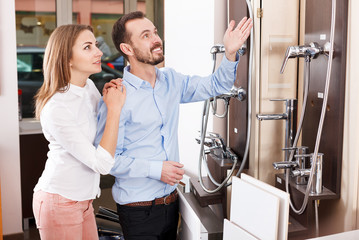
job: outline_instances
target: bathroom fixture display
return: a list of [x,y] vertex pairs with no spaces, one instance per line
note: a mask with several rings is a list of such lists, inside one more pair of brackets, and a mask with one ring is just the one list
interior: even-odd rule
[[[297,153],[296,149],[302,147],[297,145],[299,136],[295,138],[289,157],[290,161],[296,162],[297,167],[285,169],[286,174],[276,174],[274,183],[277,187],[290,193],[291,218],[306,229],[303,237],[319,236],[319,215],[321,211],[330,212],[331,208],[329,203],[321,204],[321,209],[318,209],[318,201],[340,198],[341,171],[344,112],[346,53],[346,38],[348,1],[324,0],[316,1],[306,0],[305,41],[311,43],[295,48],[288,47],[282,66],[281,71],[285,71],[286,61],[291,58],[298,57],[305,59],[305,78],[310,78],[310,82],[305,80],[303,103],[302,107],[305,111],[305,118],[303,122],[304,115],[302,110],[297,132],[302,135],[301,144],[307,146],[306,153]],[[289,237],[297,231],[293,226],[289,226]],[[321,12],[320,17],[317,13]]]
[[[317,134],[317,139],[316,139],[314,152],[312,158],[312,162],[311,171],[309,175],[308,183],[307,188],[303,202],[302,206],[299,210],[294,207],[292,203],[291,204],[292,210],[298,214],[302,214],[306,207],[311,186],[312,183],[317,184],[319,180],[314,178],[315,174],[319,178],[317,170],[318,168],[322,169],[322,164],[316,164],[323,159],[322,158],[318,161],[318,153],[320,142],[322,130],[326,112],[326,108],[329,91],[330,82],[331,78],[331,68],[333,60],[334,42],[334,32],[336,8],[336,0],[332,0],[332,10],[331,35],[330,39],[331,43],[328,62],[327,73],[325,84],[325,88],[322,107]],[[322,48],[317,45],[319,44],[309,44],[309,46],[299,47],[299,53],[292,55],[299,57],[304,57],[308,56],[311,58],[315,58],[319,53],[323,53]],[[287,175],[286,180],[286,188],[287,192],[289,192],[288,188],[289,184],[289,179]],[[287,53],[283,64],[285,67],[285,63],[288,59],[289,51],[287,49]],[[301,123],[303,121],[304,113],[303,111],[301,119]],[[306,81],[309,81],[310,76],[307,75]],[[320,184],[322,181],[322,174],[320,174]],[[321,193],[322,191],[316,190],[315,193]],[[307,63],[308,73],[310,67]],[[301,51],[305,51],[306,54],[302,54]],[[293,147],[296,147],[297,141],[296,141]],[[301,130],[299,128],[298,136]],[[296,140],[299,139],[296,135]],[[308,63],[311,61],[307,59]],[[289,170],[287,168],[287,173]]]
[[[317,164],[317,161],[322,161],[322,156],[319,160],[317,159],[320,139],[316,141],[315,148],[312,159],[312,166],[309,173],[307,169],[302,172],[297,168],[303,167],[297,161],[293,161],[294,152],[297,148],[298,139],[302,129],[304,117],[305,116],[309,85],[310,73],[310,64],[311,60],[316,58],[321,54],[328,55],[328,51],[323,51],[324,47],[319,46],[316,42],[309,43],[311,44],[300,46],[289,46],[286,51],[283,63],[280,72],[283,73],[287,62],[289,58],[305,58],[305,82],[303,103],[300,121],[298,131],[295,126],[290,126],[291,121],[296,121],[296,115],[289,111],[288,110],[291,106],[287,103],[287,111],[283,114],[267,114],[263,115],[259,114],[256,116],[260,120],[271,120],[286,119],[287,123],[286,125],[285,148],[285,158],[284,162],[277,162],[273,163],[274,169],[285,169],[286,179],[286,191],[289,193],[288,187],[289,183],[289,174],[293,175],[297,178],[296,183],[298,183],[298,177],[304,177],[304,173],[309,176],[307,189],[302,206],[298,211],[290,201],[290,205],[294,212],[301,215],[305,210],[308,199],[308,195],[310,191],[310,186],[314,180],[316,185],[320,181],[322,181],[322,174],[316,171],[318,168],[322,168],[322,164]],[[330,65],[332,64],[333,50],[332,47],[330,53],[329,51],[328,74],[326,80],[326,87],[329,88],[330,78]],[[321,133],[323,124],[318,125],[318,131],[317,138]],[[323,123],[325,116],[325,111],[320,116],[320,123]],[[328,97],[328,91],[325,91],[323,106],[325,105],[325,101]],[[296,154],[302,160],[307,156],[304,154]],[[295,138],[294,140],[292,133],[297,130]],[[291,113],[295,117],[290,120],[289,117]],[[298,169],[295,174],[291,173],[294,169]],[[322,193],[318,190],[311,192],[313,193]],[[332,43],[335,38],[331,38]],[[296,113],[296,108],[292,110]],[[315,174],[316,178],[312,176]],[[303,178],[301,182],[303,183]]]
[[[251,126],[252,116],[251,112],[252,106],[252,71],[253,53],[253,28],[246,44],[245,42],[238,52],[241,64],[238,64],[236,80],[233,87],[229,92],[207,100],[204,104],[204,108],[202,118],[202,125],[200,135],[196,140],[200,145],[200,153],[198,165],[198,179],[191,178],[191,190],[202,207],[219,203],[222,204],[224,218],[227,213],[227,192],[226,187],[231,185],[230,179],[236,170],[237,176],[246,168],[248,168],[249,148],[251,133]],[[227,129],[223,134],[223,139],[226,144],[225,148],[219,147],[223,142],[212,139],[211,133],[207,133],[208,117],[211,111],[214,116],[221,118],[228,117],[226,125],[237,129],[235,136],[228,134]],[[253,20],[253,14],[251,2],[249,0],[231,1],[238,15],[232,18],[237,22],[248,14]],[[222,54],[226,51],[223,45],[217,44],[212,47],[210,51],[213,61],[213,72],[215,71],[217,54]],[[217,104],[224,104],[224,112],[217,111]],[[241,113],[239,117],[235,117],[235,124],[233,121],[233,114]],[[247,4],[248,10],[243,8],[243,4]],[[205,170],[205,176],[201,172]]]
[[[310,154],[298,153],[294,156],[295,150],[304,150],[303,146],[298,148],[297,147],[298,140],[302,130],[308,97],[310,73],[310,64],[311,60],[317,58],[319,54],[327,54],[317,43],[310,43],[309,45],[299,46],[292,46],[288,47],[285,56],[280,72],[283,73],[287,62],[289,58],[301,57],[305,57],[305,72],[303,104],[299,125],[294,141],[290,142],[290,145],[285,148],[286,153],[285,161],[273,163],[274,169],[285,169],[285,189],[287,193],[289,193],[290,177],[296,178],[295,184],[297,185],[302,184],[306,188],[301,206],[298,210],[294,204],[293,195],[290,203],[291,208],[294,213],[300,215],[304,213],[307,207],[309,199],[309,194],[321,195],[323,191],[322,179],[323,159],[323,154],[318,152],[320,143],[320,139],[323,126],[323,122],[325,117],[325,111],[321,113],[317,133],[317,138],[315,144],[314,153]],[[330,82],[330,72],[333,59],[333,44],[334,38],[331,36],[331,48],[329,54],[327,75],[325,83],[325,90],[323,104],[323,108],[325,108],[328,97],[328,90]],[[311,166],[309,169],[305,168],[305,163],[307,157],[310,157]],[[318,214],[318,208],[317,200],[315,200],[315,213]],[[317,221],[316,228],[317,236],[319,236],[319,222]],[[334,35],[333,31],[330,35]],[[316,219],[318,219],[318,215],[316,215]]]
[[[198,142],[200,143],[200,153],[198,170],[199,174],[199,182],[204,191],[208,193],[215,193],[221,190],[223,186],[228,186],[232,183],[228,183],[228,181],[232,175],[237,165],[238,158],[236,154],[231,149],[226,147],[226,150],[221,150],[224,152],[230,152],[229,156],[233,163],[232,167],[230,171],[222,182],[215,179],[213,177],[207,166],[206,151],[204,147],[204,142],[205,142],[209,111],[211,103],[212,101],[213,114],[218,117],[225,117],[228,111],[229,99],[233,99],[241,101],[245,101],[248,93],[248,116],[247,141],[245,153],[239,170],[237,173],[237,177],[242,171],[246,163],[248,156],[250,137],[250,126],[251,116],[250,112],[251,106],[251,88],[247,92],[241,87],[234,86],[229,93],[226,93],[219,96],[205,101],[202,119],[202,123],[201,136]],[[202,173],[202,164],[203,162],[207,172],[208,176],[213,184],[216,186],[214,189],[210,189],[203,184]],[[212,73],[215,71],[216,58],[216,54],[225,52],[224,46],[216,44],[212,47],[210,51],[213,57],[214,64]],[[224,99],[225,101],[225,113],[221,115],[217,115],[217,98]],[[250,17],[253,19],[253,15],[251,5],[248,0],[246,1]],[[248,86],[251,86],[251,74],[250,74],[252,65],[249,63],[248,70],[249,74],[248,81]],[[246,45],[239,51],[239,55],[243,55],[246,51]],[[253,29],[252,27],[250,37],[251,47],[253,43]],[[250,51],[249,62],[251,62],[253,57],[253,52],[251,48]]]

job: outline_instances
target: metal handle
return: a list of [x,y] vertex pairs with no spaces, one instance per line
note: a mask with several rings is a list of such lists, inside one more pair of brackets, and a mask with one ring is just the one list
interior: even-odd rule
[[211,138],[219,138],[220,136],[220,134],[213,132],[207,132]]
[[247,93],[246,90],[241,87],[236,88],[238,87],[233,86],[231,90],[227,93],[222,94],[216,97],[216,98],[221,99],[223,99],[229,102],[230,98],[235,98],[239,100],[240,101],[244,101],[246,98]]
[[223,53],[225,52],[225,48],[224,45],[220,44],[218,44],[214,45],[210,50],[211,55],[212,54]]
[[273,167],[278,170],[281,169],[294,168],[298,166],[299,165],[295,162],[292,162],[284,161],[282,162],[276,162],[272,163]]
[[295,100],[298,100],[294,98],[293,99],[291,98],[288,99],[270,99],[270,101],[283,101],[287,102]]
[[241,87],[237,88],[238,87],[233,86],[231,90],[231,91],[236,97],[239,101],[244,101],[246,99],[247,95],[247,94],[246,90]]
[[305,45],[299,46],[289,46],[286,51],[282,66],[280,70],[281,75],[283,73],[289,58],[302,57],[307,57],[310,59],[308,61],[315,58],[320,54],[328,52],[327,48],[323,50],[323,48],[319,46],[319,44],[315,42],[311,42],[311,43]]
[[247,47],[245,43],[244,43],[241,48],[237,51],[240,56],[241,56],[245,55],[247,51]]
[[290,57],[293,50],[292,51],[292,46],[289,46],[286,51],[284,60],[283,61],[280,71],[281,74],[283,74],[285,68],[289,58]]
[[285,148],[282,148],[283,151],[290,151],[298,149],[298,147],[289,147]]
[[295,158],[308,157],[312,157],[312,154],[297,154],[299,155],[294,155]]
[[228,147],[227,146],[226,153],[227,157],[234,161],[234,160],[238,160],[238,156]]

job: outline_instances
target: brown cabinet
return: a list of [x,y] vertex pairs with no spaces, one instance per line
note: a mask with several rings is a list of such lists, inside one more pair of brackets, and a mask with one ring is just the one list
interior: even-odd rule
[[26,222],[29,218],[33,218],[32,206],[32,202],[33,190],[38,181],[38,180],[41,175],[44,168],[47,157],[48,147],[48,142],[45,138],[41,132],[40,134],[20,135],[20,157],[21,179],[22,206],[22,213],[24,221],[24,227],[26,230]]

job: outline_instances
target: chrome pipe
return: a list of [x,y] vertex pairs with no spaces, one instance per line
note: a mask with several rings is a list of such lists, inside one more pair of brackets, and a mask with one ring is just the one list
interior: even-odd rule
[[[322,193],[323,187],[322,181],[323,163],[323,153],[318,153],[317,155],[317,159],[315,162],[313,158],[312,161],[312,165],[315,164],[315,165],[311,167],[314,167],[314,175],[313,180],[311,186],[311,193],[318,194]],[[314,153],[313,156],[314,158]]]
[[273,166],[276,170],[283,169],[289,169],[293,168],[298,167],[298,166],[297,162],[291,161],[287,162],[289,161],[284,161],[280,162],[275,162],[272,164]]
[[266,120],[281,120],[285,119],[284,120],[288,118],[288,115],[285,113],[281,114],[257,114],[257,119],[261,121]]

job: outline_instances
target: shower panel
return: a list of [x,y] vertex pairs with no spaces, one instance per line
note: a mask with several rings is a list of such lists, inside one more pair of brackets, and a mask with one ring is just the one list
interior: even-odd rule
[[[326,117],[323,129],[320,151],[324,153],[325,159],[325,166],[323,170],[323,184],[331,191],[339,197],[340,191],[342,147],[343,134],[345,88],[346,49],[347,29],[347,22],[348,0],[341,0],[337,2],[337,15],[336,17],[334,55],[332,69],[331,83],[327,107]],[[305,42],[317,42],[322,46],[329,40],[330,30],[331,0],[307,0],[306,14],[305,37]],[[316,61],[311,62],[311,73],[308,99],[309,105],[306,113],[314,119],[319,119],[322,101],[322,97],[325,81],[325,72],[327,64],[327,57],[321,55]],[[309,146],[309,152],[313,152],[314,148],[315,139],[312,134],[318,128],[318,121],[306,121],[303,126],[303,145]]]
[[[318,236],[319,232],[319,225],[317,221],[315,223],[315,207],[320,200],[340,199],[340,191],[343,141],[343,133],[345,90],[346,48],[348,0],[338,0],[336,3],[336,13],[333,63],[332,61],[330,84],[323,128],[321,134],[319,151],[316,162],[316,166],[307,205],[305,211],[298,214],[297,210],[291,210],[292,220],[299,224],[293,224],[289,226],[289,236],[295,236],[312,237],[315,229]],[[319,54],[310,64],[310,78],[308,98],[302,132],[302,140],[301,145],[307,147],[306,152],[311,153],[315,152],[316,140],[316,136],[322,111],[322,107],[325,96],[324,91],[326,83],[326,73],[328,65],[328,56],[324,54]],[[330,40],[332,0],[306,0],[305,11],[305,43],[316,43],[316,46],[327,46]],[[308,176],[308,171],[302,168],[302,172],[292,170],[293,176],[290,181],[289,190],[294,208],[299,209],[304,201],[306,186],[298,184],[298,176]],[[285,183],[286,179],[283,174],[276,174],[276,186],[285,190]],[[312,154],[298,154],[297,158],[307,157],[308,160],[314,161]],[[311,47],[311,44],[304,47]],[[330,208],[325,210],[330,211]],[[295,225],[300,227],[296,228]]]
[[[247,117],[248,106],[246,105],[247,101],[252,101],[248,98],[245,102],[241,102],[234,100],[236,99],[231,99],[230,104],[229,119],[228,128],[229,146],[239,157],[241,159],[243,158],[245,151],[247,134],[246,130],[248,126]],[[248,90],[247,82],[248,74],[249,54],[240,57],[240,63],[237,69],[237,77],[234,85],[237,87],[241,87]],[[237,22],[239,22],[243,16],[248,16],[246,5],[246,0],[236,0],[234,1],[229,1],[229,10],[228,8],[229,19],[233,19]],[[250,41],[247,41],[247,49],[251,48]],[[248,160],[245,168],[248,168]]]
[[[248,75],[249,59],[254,55],[250,45],[253,33],[249,38],[238,52],[240,56],[240,63],[237,68],[237,74],[235,83],[230,92],[206,101],[203,113],[201,135],[197,142],[201,144],[199,164],[199,180],[191,178],[191,189],[202,207],[215,204],[222,203],[222,208],[223,216],[226,217],[227,213],[227,192],[226,187],[231,185],[230,177],[236,173],[234,170],[238,168],[237,175],[245,168],[248,168],[248,155],[250,131],[248,128],[248,116],[247,112],[250,108],[247,96],[251,97],[251,90],[248,85],[249,80]],[[216,116],[225,117],[228,112],[230,130],[229,139],[224,139],[217,133],[206,133],[210,102],[213,110]],[[233,20],[237,23],[245,16],[253,18],[252,11],[249,11],[250,1],[242,0],[229,1],[228,7],[229,13],[229,19]],[[217,44],[210,49],[215,63],[216,58],[216,54],[224,54],[224,47]],[[218,114],[216,110],[217,108],[217,99],[222,99],[225,104],[225,113]],[[208,177],[201,177],[202,161],[206,168]],[[232,13],[233,9],[236,9],[235,14]],[[232,121],[235,117],[235,122]]]

